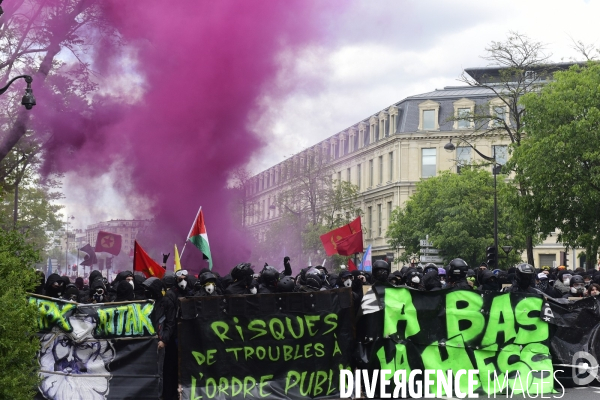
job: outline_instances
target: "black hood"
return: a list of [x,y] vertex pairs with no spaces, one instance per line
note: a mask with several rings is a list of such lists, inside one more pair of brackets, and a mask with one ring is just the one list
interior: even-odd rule
[[96,270],[95,270],[91,272],[89,276],[89,280],[88,280],[90,283],[97,279],[98,277],[101,278],[102,278],[102,274],[100,271]]
[[152,293],[152,298],[157,299],[161,298],[163,296],[162,292],[163,288],[163,283],[159,278],[155,277],[151,277],[147,279],[141,285]]
[[425,274],[422,279],[423,283],[424,286],[427,291],[438,290],[442,288],[442,285],[437,270],[432,270]]

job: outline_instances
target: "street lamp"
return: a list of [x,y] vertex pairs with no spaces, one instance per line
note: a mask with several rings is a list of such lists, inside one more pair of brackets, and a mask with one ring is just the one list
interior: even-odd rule
[[[492,157],[484,155],[479,151],[471,144],[466,140],[462,138],[458,138],[456,139],[465,143],[471,148],[482,158],[493,163],[494,189],[494,247],[498,252],[498,234],[497,211],[497,174],[501,165],[497,163],[496,158],[495,149],[493,146],[493,155]],[[449,141],[443,148],[449,152],[453,152],[456,148],[452,141],[451,137]],[[494,262],[494,269],[498,269],[498,256],[496,255]]]
[[8,89],[12,83],[13,83],[18,79],[23,78],[27,83],[27,87],[25,90],[25,94],[22,99],[21,103],[27,110],[31,110],[34,105],[36,105],[36,101],[32,91],[31,85],[33,78],[28,75],[20,75],[10,80],[4,87],[0,88],[0,95],[5,93]]

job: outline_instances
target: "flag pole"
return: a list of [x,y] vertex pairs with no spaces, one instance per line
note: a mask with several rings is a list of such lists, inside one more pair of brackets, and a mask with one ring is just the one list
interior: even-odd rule
[[200,206],[193,223],[188,234],[180,255],[180,259],[183,254],[185,249],[185,247],[191,234],[193,230],[193,228],[197,220],[202,208],[202,206]]

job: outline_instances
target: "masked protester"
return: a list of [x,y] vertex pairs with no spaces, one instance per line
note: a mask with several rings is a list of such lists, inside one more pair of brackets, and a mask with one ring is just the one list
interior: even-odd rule
[[134,290],[133,286],[126,281],[122,281],[117,285],[115,302],[120,302],[131,301],[135,299]]
[[254,295],[259,293],[259,290],[260,284],[257,278],[253,278],[248,286],[248,288],[249,294]]
[[557,290],[550,284],[550,280],[548,279],[548,275],[543,272],[541,272],[536,275],[535,280],[535,288],[543,295],[554,298],[562,298],[562,293]]
[[194,291],[195,295],[200,297],[220,295],[220,292],[217,286],[217,277],[211,272],[204,272],[200,274],[198,279],[195,285]]
[[273,267],[266,264],[261,272],[259,280],[260,284],[257,292],[263,294],[268,293],[276,293],[276,287],[279,281],[280,276],[278,271]]
[[[145,292],[145,297],[154,301],[154,306],[150,318],[159,340],[157,348],[158,356],[159,392],[159,398],[169,399],[173,399],[177,398],[177,373],[173,374],[173,360],[175,364],[174,368],[177,368],[177,359],[175,335],[176,333],[176,305],[170,297],[163,296],[164,284],[159,278],[152,277],[145,280],[141,285]],[[165,363],[167,348],[169,353],[169,364]],[[165,385],[165,376],[167,376],[166,382],[168,386]],[[174,356],[170,353],[176,352]],[[164,370],[169,367],[168,371]]]
[[59,298],[63,295],[65,288],[65,284],[59,274],[53,273],[48,278],[45,285],[45,295],[49,297]]
[[418,271],[416,268],[410,267],[405,273],[405,279],[406,283],[405,284],[408,288],[416,290],[423,290],[422,276]]
[[80,296],[79,290],[76,285],[72,284],[68,284],[65,289],[65,291],[62,296],[61,298],[65,300],[76,302],[80,302],[79,294]]
[[109,301],[107,295],[107,291],[103,281],[101,278],[96,278],[90,285],[90,290],[89,294],[88,303],[104,303]]
[[250,294],[249,287],[252,281],[254,272],[251,267],[251,264],[247,263],[242,263],[234,267],[230,273],[232,281],[226,289],[225,292],[227,294]]
[[176,298],[188,296],[192,295],[193,285],[189,285],[188,271],[182,269],[175,272],[176,282],[175,286],[174,286],[167,292],[169,293],[173,292]]
[[447,270],[448,281],[452,288],[457,289],[463,289],[472,290],[472,287],[467,281],[468,264],[461,258],[457,258],[450,261]]
[[447,286],[447,280],[446,271],[444,268],[440,267],[438,269],[438,276],[442,285],[442,289],[445,289]]
[[434,291],[441,290],[442,286],[438,273],[438,266],[432,263],[428,263],[424,268],[424,275],[422,279],[423,288],[427,291]]
[[537,290],[533,288],[534,282],[534,277],[537,276],[534,267],[526,263],[522,263],[517,265],[515,271],[514,279],[509,291],[513,293],[531,293],[540,294]]
[[568,274],[565,269],[560,270],[559,268],[557,275],[557,278],[554,283],[554,288],[561,292],[563,295],[569,292],[570,290],[570,282],[571,274]]
[[284,277],[280,279],[275,290],[279,293],[289,293],[294,291],[296,284],[295,280],[290,276],[284,276]]
[[400,271],[395,271],[394,273],[390,274],[388,278],[388,282],[393,286],[395,287],[399,287],[400,285],[401,279],[398,273]]
[[176,284],[176,280],[175,273],[170,271],[169,271],[164,274],[162,281],[164,286],[164,290],[165,292],[172,288]]
[[373,275],[374,281],[378,283],[386,283],[388,279],[391,269],[389,265],[386,261],[382,260],[377,260],[372,264]]
[[493,272],[486,269],[480,272],[479,275],[480,284],[477,289],[479,291],[500,291],[501,287],[497,277]]
[[322,283],[321,274],[317,269],[310,267],[302,270],[299,279],[297,279],[298,284],[295,290],[298,292],[309,292],[320,291],[322,287]]
[[573,275],[570,279],[569,284],[570,282],[570,289],[569,293],[563,295],[563,298],[575,297],[579,298],[584,297],[585,289],[585,283],[583,277],[579,275]]

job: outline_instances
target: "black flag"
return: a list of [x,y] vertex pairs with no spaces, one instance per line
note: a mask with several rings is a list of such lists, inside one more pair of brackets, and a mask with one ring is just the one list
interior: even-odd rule
[[89,243],[79,249],[82,251],[86,253],[87,253],[87,256],[83,258],[85,259],[80,263],[80,265],[85,266],[90,266],[98,263],[97,257],[95,252],[92,246]]

